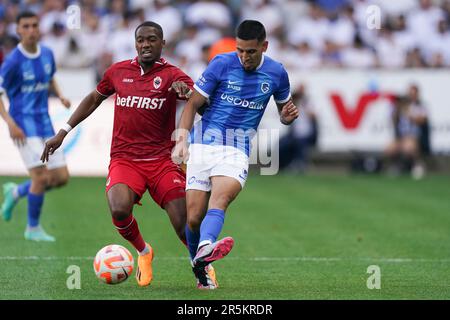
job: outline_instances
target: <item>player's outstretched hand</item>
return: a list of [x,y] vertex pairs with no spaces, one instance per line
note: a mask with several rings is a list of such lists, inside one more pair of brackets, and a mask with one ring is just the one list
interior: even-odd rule
[[188,86],[187,84],[181,81],[177,81],[179,82],[173,82],[170,88],[169,87],[169,92],[173,90],[174,90],[179,98],[189,98],[192,91]]
[[60,132],[53,137],[46,141],[44,149],[40,159],[43,163],[48,162],[49,156],[53,154],[61,145],[64,139],[65,135],[66,134],[61,134],[62,129]]
[[172,161],[177,164],[179,164],[186,163],[189,158],[189,153],[188,148],[185,142],[181,141],[177,142],[173,150],[172,155]]
[[11,124],[8,128],[9,128],[10,137],[11,137],[13,141],[17,146],[21,146],[25,145],[26,139],[26,137],[23,131],[20,127],[15,124]]
[[63,97],[61,97],[60,100],[63,105],[68,109],[70,108],[71,104],[70,100],[67,99]]
[[294,104],[292,101],[290,101],[284,105],[281,111],[281,114],[280,114],[282,122],[286,124],[288,124],[292,123],[295,119],[299,117],[300,114],[298,109]]

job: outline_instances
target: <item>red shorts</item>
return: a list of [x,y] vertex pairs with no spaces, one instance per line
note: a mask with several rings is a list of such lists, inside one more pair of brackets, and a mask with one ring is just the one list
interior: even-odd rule
[[106,193],[110,188],[116,184],[121,183],[125,184],[138,195],[137,204],[147,189],[152,198],[160,207],[164,208],[165,204],[176,199],[185,197],[185,174],[182,169],[169,158],[153,160],[136,161],[125,159],[112,159],[109,166],[109,172],[106,185]]

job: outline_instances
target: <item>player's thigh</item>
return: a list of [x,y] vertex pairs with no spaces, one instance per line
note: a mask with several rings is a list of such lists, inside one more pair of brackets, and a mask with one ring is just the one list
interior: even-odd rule
[[68,182],[69,176],[69,172],[67,166],[64,165],[64,166],[52,169],[48,169],[48,173],[49,179],[48,179],[50,188],[51,187],[59,187],[64,185]]
[[211,146],[200,144],[191,144],[189,147],[190,156],[186,168],[186,190],[196,190],[206,192],[210,192],[211,188],[211,183],[210,178],[212,169],[216,164],[220,162],[220,155],[219,157],[214,154],[214,150]]
[[31,169],[38,168],[45,166],[40,158],[44,149],[45,142],[44,138],[38,137],[27,137],[24,145],[19,145],[18,150],[27,170],[30,171]]
[[412,136],[408,136],[403,138],[401,148],[402,148],[402,152],[409,155],[413,155],[417,154],[418,150],[418,142],[416,137]]
[[230,203],[234,200],[242,189],[242,185],[237,179],[227,176],[211,176],[212,186],[211,195],[208,207],[211,209],[220,209],[225,211],[228,207]]
[[[167,204],[173,201],[181,198],[185,199],[185,186],[186,182],[185,174],[177,164],[173,163],[171,159],[167,158],[156,163],[147,164],[145,165],[146,181],[150,195],[153,199],[161,208],[165,209]],[[177,210],[180,206],[169,206],[175,210]],[[179,214],[185,214],[185,210]]]
[[106,190],[109,206],[113,215],[118,216],[129,215],[134,204],[139,202],[140,199],[146,190],[146,180],[134,164],[126,160],[113,160],[110,164],[106,186]]
[[127,218],[131,214],[133,206],[138,199],[138,195],[127,185],[122,183],[117,183],[110,188],[107,192],[108,205],[112,214],[116,219],[121,220]]
[[38,166],[28,169],[31,181],[30,192],[35,194],[39,194],[45,191],[46,188],[48,184],[48,172],[47,168],[43,165],[39,166]]
[[210,193],[202,190],[189,189],[186,192],[187,221],[189,228],[194,231],[198,230],[203,219],[206,214],[208,206],[208,202],[210,197]]
[[388,144],[388,145],[385,150],[385,154],[388,156],[392,156],[399,152],[400,150],[400,145],[399,141],[395,140]]

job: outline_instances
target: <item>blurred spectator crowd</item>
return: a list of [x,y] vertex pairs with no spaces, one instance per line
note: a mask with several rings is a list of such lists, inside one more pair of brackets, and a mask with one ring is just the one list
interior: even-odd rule
[[[41,18],[42,42],[53,49],[59,68],[73,68],[94,67],[99,75],[113,62],[131,58],[136,55],[134,45],[134,31],[137,25],[146,20],[152,20],[162,25],[166,42],[164,57],[172,63],[179,65],[195,79],[210,60],[209,47],[220,39],[233,36],[236,25],[244,19],[255,19],[261,21],[266,27],[269,43],[268,55],[280,61],[288,68],[312,69],[321,67],[346,68],[437,68],[450,66],[450,0],[317,0],[313,1],[297,0],[113,0],[0,0],[0,43],[4,57],[17,43],[15,29],[15,18],[19,12],[26,9],[36,12]],[[381,14],[377,17],[372,5],[376,5]],[[373,23],[379,19],[380,28],[373,28]]]

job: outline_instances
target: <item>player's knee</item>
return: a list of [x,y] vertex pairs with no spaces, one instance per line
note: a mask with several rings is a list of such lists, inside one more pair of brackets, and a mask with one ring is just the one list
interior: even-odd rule
[[51,187],[54,188],[58,188],[63,186],[67,184],[69,179],[69,175],[68,173],[64,173],[52,178],[50,184]]
[[124,220],[130,216],[132,210],[132,204],[131,204],[126,201],[110,201],[109,204],[112,217],[117,220]]
[[43,191],[47,186],[48,182],[48,178],[46,174],[44,173],[42,174],[34,175],[32,178],[32,183],[34,187],[35,188],[36,188]]
[[233,197],[230,195],[225,194],[221,194],[213,197],[211,197],[209,205],[210,208],[220,209],[222,210],[226,210],[230,203],[233,201],[234,197]]
[[120,206],[116,206],[111,208],[111,214],[113,219],[120,221],[124,220],[129,217],[131,213],[125,206],[121,207]]
[[188,216],[187,218],[187,222],[188,228],[192,231],[194,231],[199,230],[202,220],[200,216]]

